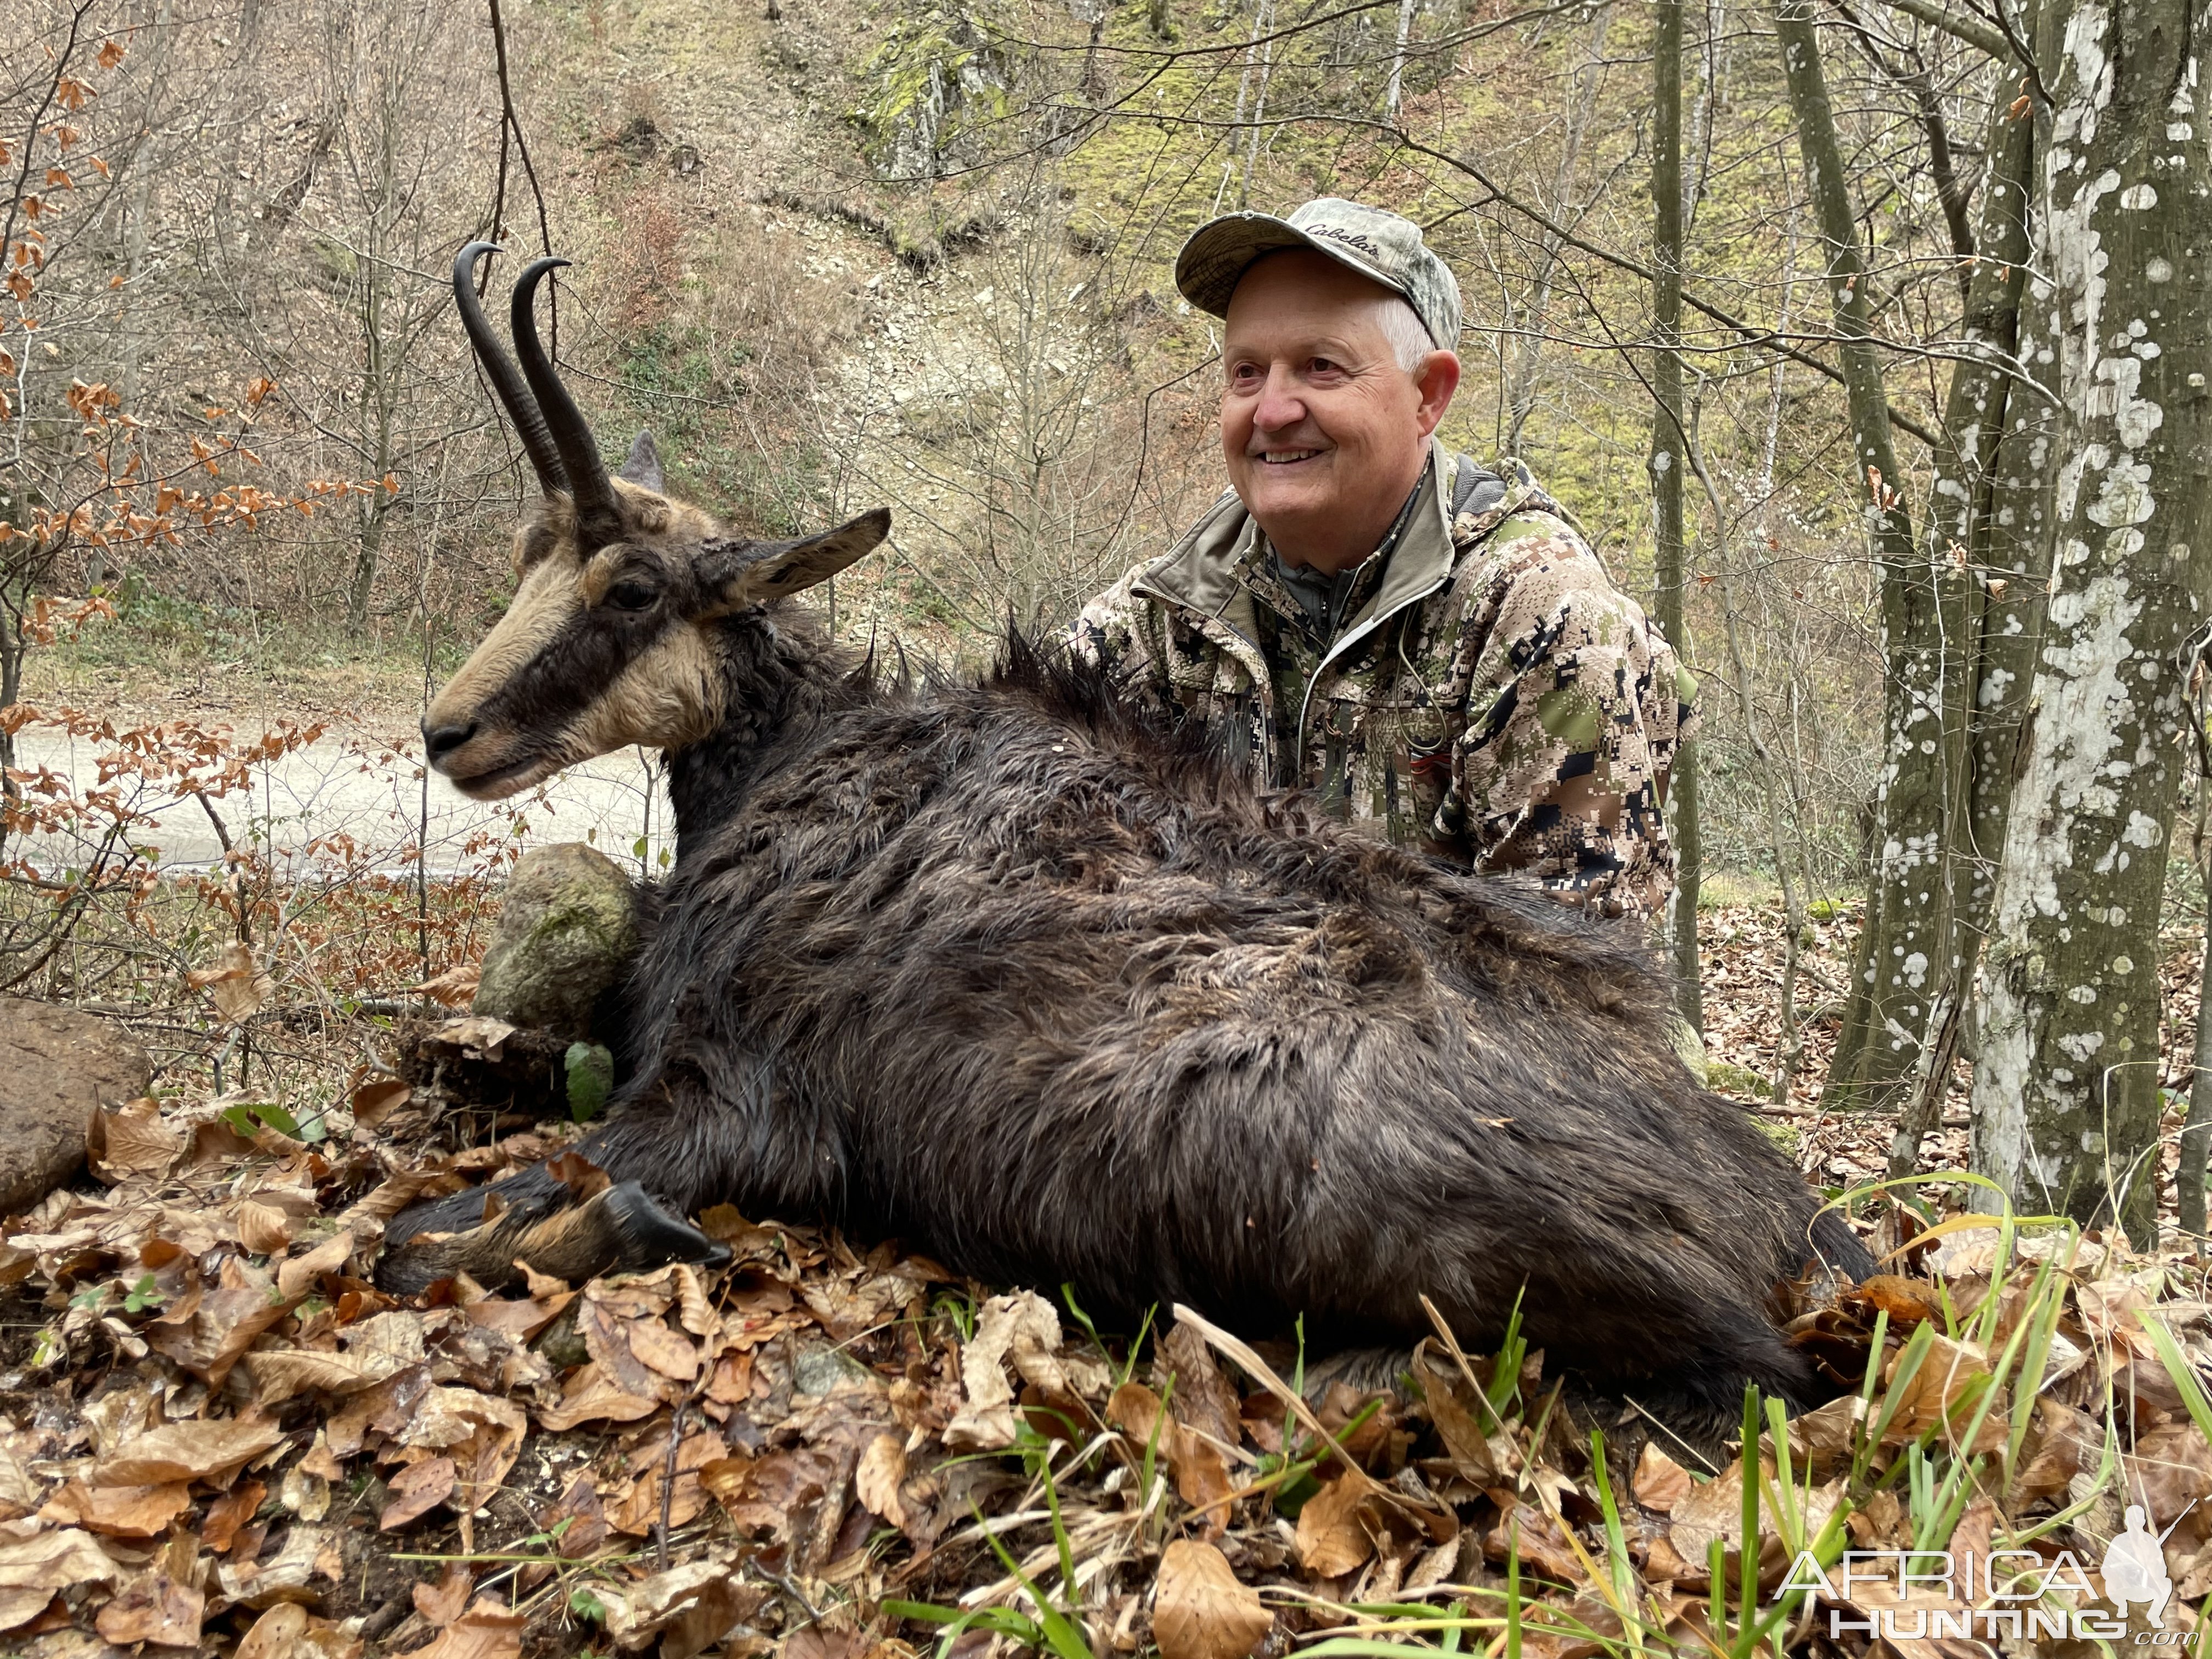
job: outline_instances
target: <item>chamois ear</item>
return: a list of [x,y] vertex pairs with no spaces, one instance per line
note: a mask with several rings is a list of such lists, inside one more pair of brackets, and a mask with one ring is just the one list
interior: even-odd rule
[[708,543],[701,565],[702,581],[727,610],[763,604],[795,594],[829,579],[872,550],[887,536],[890,523],[890,509],[879,507],[821,535],[789,542],[762,543],[736,541]]
[[656,493],[665,493],[663,469],[650,430],[640,429],[617,477]]

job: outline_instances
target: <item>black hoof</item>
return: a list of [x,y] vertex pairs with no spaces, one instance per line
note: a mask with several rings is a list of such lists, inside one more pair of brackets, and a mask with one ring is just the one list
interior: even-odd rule
[[604,1203],[619,1243],[622,1267],[639,1271],[677,1261],[719,1267],[732,1260],[731,1251],[666,1209],[635,1181],[620,1183],[607,1191]]

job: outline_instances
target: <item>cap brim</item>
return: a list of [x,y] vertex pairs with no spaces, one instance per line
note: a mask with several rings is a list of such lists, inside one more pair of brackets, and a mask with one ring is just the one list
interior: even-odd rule
[[1263,214],[1243,213],[1218,218],[1200,228],[1185,243],[1176,263],[1175,277],[1179,292],[1193,305],[1210,314],[1224,318],[1237,285],[1254,262],[1268,253],[1297,247],[1319,252],[1392,292],[1406,295],[1406,288],[1336,243],[1314,239],[1284,220]]

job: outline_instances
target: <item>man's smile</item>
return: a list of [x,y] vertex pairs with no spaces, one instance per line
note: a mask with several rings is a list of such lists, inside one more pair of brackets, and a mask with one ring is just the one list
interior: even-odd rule
[[1266,465],[1275,466],[1291,465],[1319,456],[1323,451],[1312,448],[1269,450],[1261,452],[1257,458]]

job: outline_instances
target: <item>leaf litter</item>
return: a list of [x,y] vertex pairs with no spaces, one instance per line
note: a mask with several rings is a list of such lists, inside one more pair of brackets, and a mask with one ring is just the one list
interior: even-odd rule
[[1866,1651],[1865,1634],[1830,1638],[1827,1616],[1903,1620],[1884,1644],[1908,1659],[1964,1659],[1981,1644],[1905,1633],[1989,1607],[1988,1587],[1862,1580],[1787,1589],[1801,1553],[1960,1547],[2085,1569],[2044,1601],[2086,1606],[2128,1504],[2146,1508],[2176,1589],[2164,1625],[2187,1632],[2212,1587],[2212,1423],[2206,1277],[2191,1259],[2139,1253],[2117,1233],[1955,1217],[1865,1199],[1893,1271],[1821,1299],[1796,1291],[1788,1329],[1847,1393],[1794,1422],[1758,1401],[1733,1435],[1687,1446],[1622,1404],[1575,1400],[1516,1340],[1474,1352],[1444,1329],[1390,1362],[1388,1386],[1358,1387],[1289,1340],[1250,1345],[1184,1310],[1162,1309],[1139,1334],[1102,1334],[1065,1293],[965,1284],[923,1257],[719,1206],[700,1218],[732,1261],[567,1284],[533,1273],[506,1297],[458,1279],[410,1300],[374,1285],[385,1224],[407,1205],[560,1155],[582,1131],[562,1114],[478,1144],[439,1150],[440,1122],[408,1086],[364,1073],[314,1129],[234,1097],[134,1103],[94,1126],[94,1189],[61,1191],[0,1231],[9,1341],[0,1379],[0,1650],[35,1656],[198,1651],[246,1659],[496,1658],[594,1653],[894,1659],[926,1651],[1329,1659],[1408,1646],[1556,1659],[1637,1652]]

